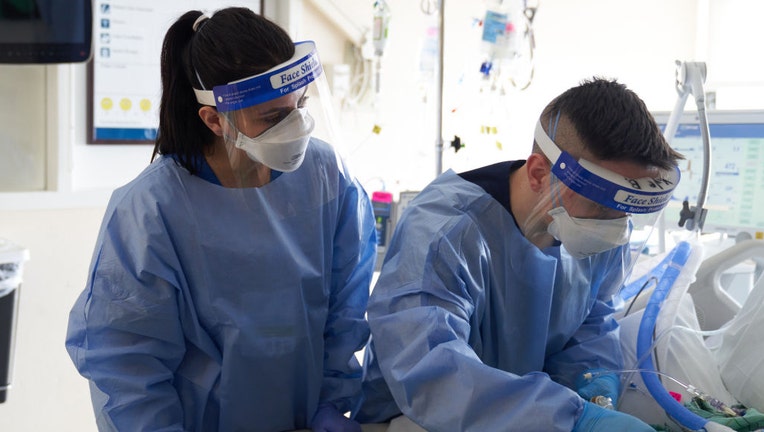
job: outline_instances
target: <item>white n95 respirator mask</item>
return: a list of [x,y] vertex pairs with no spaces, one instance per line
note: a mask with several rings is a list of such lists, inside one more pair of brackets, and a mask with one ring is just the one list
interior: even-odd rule
[[615,219],[588,219],[571,217],[563,207],[557,207],[547,212],[553,219],[547,230],[554,238],[561,242],[570,255],[576,259],[580,259],[624,245],[629,241],[631,230],[630,217],[626,216]]
[[310,137],[315,125],[314,119],[310,115],[306,108],[297,108],[292,111],[281,121],[261,134],[252,139],[239,131],[235,144],[237,148],[244,150],[252,160],[259,162],[272,169],[284,172],[290,172],[296,170],[302,164]]

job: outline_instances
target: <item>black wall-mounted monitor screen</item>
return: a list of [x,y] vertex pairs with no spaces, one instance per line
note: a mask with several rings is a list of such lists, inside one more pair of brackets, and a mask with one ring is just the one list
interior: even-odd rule
[[20,64],[41,63],[70,63],[87,61],[91,54],[92,16],[92,0],[0,0],[0,63]]

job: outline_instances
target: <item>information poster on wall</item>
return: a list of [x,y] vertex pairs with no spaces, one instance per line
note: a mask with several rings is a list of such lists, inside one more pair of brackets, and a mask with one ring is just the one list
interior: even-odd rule
[[160,61],[161,47],[165,33],[172,23],[186,11],[196,9],[212,14],[215,10],[229,6],[245,6],[257,12],[261,11],[261,0],[94,0],[93,56],[88,73],[88,142],[93,144],[116,143],[152,143],[157,134],[159,105],[161,93]]

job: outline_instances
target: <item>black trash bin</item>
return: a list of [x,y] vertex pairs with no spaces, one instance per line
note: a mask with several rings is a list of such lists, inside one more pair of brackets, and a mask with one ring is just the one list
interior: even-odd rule
[[0,403],[6,402],[7,392],[11,385],[13,368],[13,362],[17,316],[20,291],[24,262],[28,260],[29,256],[28,250],[0,237]]

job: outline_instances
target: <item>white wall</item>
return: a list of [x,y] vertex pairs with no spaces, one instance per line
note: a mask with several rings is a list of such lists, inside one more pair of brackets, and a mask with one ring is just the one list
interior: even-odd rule
[[0,211],[0,235],[29,249],[31,257],[24,267],[22,284],[19,293],[19,304],[13,386],[7,393],[7,401],[0,405],[0,430],[11,432],[54,431],[96,431],[90,404],[87,383],[75,371],[63,346],[69,309],[83,287],[98,228],[103,212],[102,207],[54,210],[18,210]]
[[[474,133],[475,119],[444,114],[444,138],[449,141],[455,134],[470,137],[469,147],[457,153],[445,151],[443,168],[460,169],[498,160],[524,157],[530,148],[533,124],[540,110],[552,97],[581,80],[595,74],[618,78],[642,96],[651,110],[671,110],[675,101],[673,60],[706,60],[709,67],[708,86],[716,90],[719,108],[762,108],[761,59],[752,54],[764,39],[756,21],[764,7],[755,0],[577,0],[542,0],[535,20],[536,44],[536,74],[532,86],[523,92],[511,92],[501,100],[503,151]],[[63,346],[69,308],[84,286],[95,237],[109,192],[136,175],[149,161],[151,146],[95,146],[85,144],[85,70],[83,65],[53,67],[54,96],[49,102],[58,114],[47,130],[60,155],[54,164],[55,191],[28,193],[0,193],[0,236],[29,248],[32,257],[25,268],[19,320],[14,385],[5,404],[0,404],[0,430],[17,432],[46,430],[79,431],[95,430],[85,380],[76,373]],[[419,189],[435,176],[435,167],[432,93],[427,104],[422,102],[419,75],[420,45],[428,20],[419,10],[419,1],[389,0],[393,13],[390,40],[383,59],[382,96],[373,106],[368,103],[345,110],[338,115],[345,130],[348,157],[369,190],[380,188],[383,182],[389,190]],[[467,84],[460,84],[460,78],[476,69],[473,18],[481,18],[481,2],[469,0],[447,0],[446,83],[447,93],[444,101],[447,111],[478,112],[482,102]],[[345,42],[332,31],[330,22],[307,0],[300,21],[291,25],[298,37],[317,40],[325,63],[344,62]],[[1,88],[0,117],[15,109],[35,110]],[[371,25],[370,1],[333,0],[352,16],[364,16],[363,7],[369,6],[367,28]],[[375,124],[382,126],[380,135],[370,132]]]
[[[542,2],[534,20],[535,38],[535,76],[529,88],[523,91],[510,88],[504,96],[487,96],[478,92],[478,71],[481,60],[479,39],[481,30],[475,23],[484,17],[483,2],[446,0],[445,72],[442,121],[444,146],[442,169],[464,170],[501,160],[524,158],[530,150],[535,120],[545,104],[562,91],[593,75],[617,78],[637,92],[653,110],[671,110],[676,98],[674,83],[675,59],[694,60],[696,50],[696,22],[700,7],[698,0],[640,1],[585,0],[581,1],[549,0]],[[340,117],[350,140],[348,157],[366,186],[371,189],[384,187],[394,192],[406,189],[420,189],[436,174],[435,88],[428,88],[428,100],[424,103],[419,63],[426,29],[434,21],[420,12],[420,1],[388,0],[391,8],[390,37],[382,62],[382,95],[376,103],[342,111]],[[371,26],[371,5],[351,0],[335,0],[349,13],[359,16],[358,8],[367,8],[366,28]],[[457,153],[447,146],[457,134],[467,146]],[[499,136],[480,134],[482,124],[498,125]],[[373,125],[381,125],[381,134],[371,134]]]

